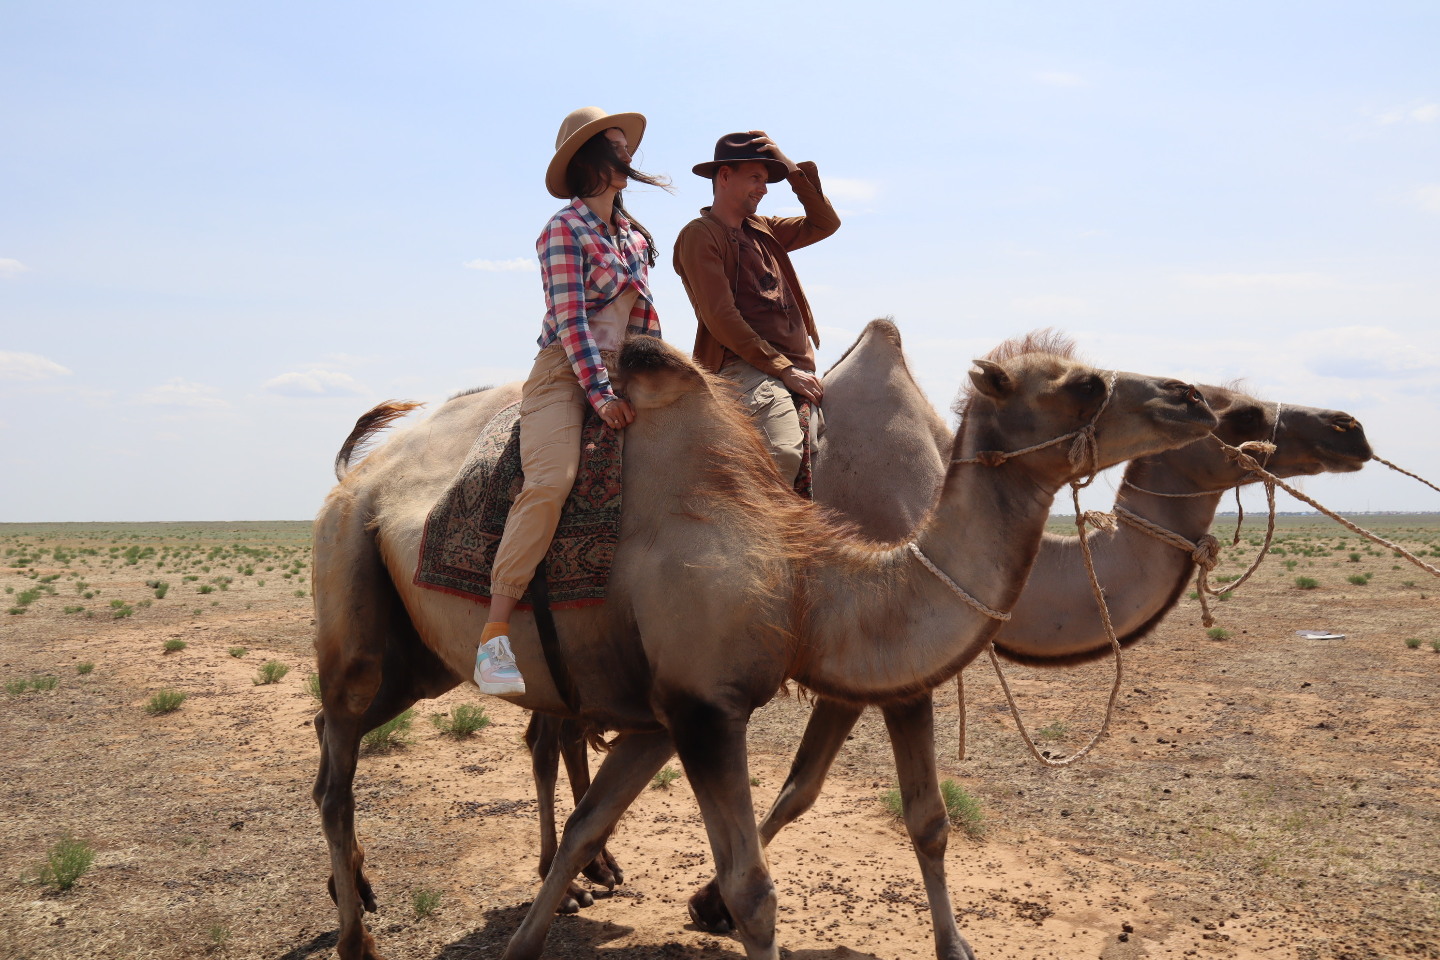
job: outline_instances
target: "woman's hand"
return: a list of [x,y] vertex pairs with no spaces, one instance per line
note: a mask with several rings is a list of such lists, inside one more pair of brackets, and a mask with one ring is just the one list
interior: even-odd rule
[[617,431],[622,429],[634,421],[636,415],[633,406],[625,399],[615,397],[605,403],[599,410],[599,415],[604,423]]

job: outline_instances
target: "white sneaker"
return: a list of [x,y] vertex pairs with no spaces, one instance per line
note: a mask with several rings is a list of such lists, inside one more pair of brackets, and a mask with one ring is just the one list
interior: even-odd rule
[[473,678],[482,693],[497,695],[523,695],[526,689],[523,677],[516,664],[508,636],[500,635],[479,646]]

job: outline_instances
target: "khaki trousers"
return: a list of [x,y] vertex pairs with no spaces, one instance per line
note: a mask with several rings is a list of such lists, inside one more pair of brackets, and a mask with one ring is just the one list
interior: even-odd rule
[[[542,349],[522,390],[520,414],[520,444],[524,486],[512,505],[492,569],[492,594],[521,599],[537,567],[549,548],[565,501],[575,481],[579,463],[581,427],[589,401],[577,379],[562,346],[557,342]],[[602,354],[608,366],[613,363],[613,355]]]
[[782,479],[788,485],[794,485],[802,462],[804,438],[800,425],[794,398],[782,381],[761,371],[738,358],[726,363],[718,373],[739,384],[742,390],[741,400],[764,436]]

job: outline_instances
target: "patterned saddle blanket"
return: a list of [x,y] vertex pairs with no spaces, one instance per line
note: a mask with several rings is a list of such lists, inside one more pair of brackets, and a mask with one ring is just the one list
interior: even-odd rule
[[[426,519],[414,582],[419,586],[485,601],[491,596],[491,570],[511,505],[523,486],[519,439],[519,402],[499,411],[482,430],[453,481]],[[587,410],[581,433],[581,456],[576,482],[565,504],[545,561],[550,607],[557,609],[600,603],[604,598],[620,530],[622,506],[622,444],[620,435],[606,427],[593,410]],[[807,401],[797,405],[806,440],[795,490],[809,499],[812,483],[810,431],[811,405]],[[519,607],[529,609],[529,591]]]
[[[453,482],[427,516],[414,583],[420,586],[478,599],[489,599],[491,569],[511,505],[523,485],[519,444],[519,402],[499,411],[482,430]],[[593,411],[587,410],[581,433],[581,457],[576,482],[566,502],[546,560],[549,601],[553,609],[603,602],[620,528],[622,503],[620,435],[606,427]],[[529,592],[521,607],[529,607]]]

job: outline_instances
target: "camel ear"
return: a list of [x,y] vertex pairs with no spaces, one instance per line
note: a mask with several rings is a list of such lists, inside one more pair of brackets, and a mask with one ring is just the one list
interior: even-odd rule
[[969,371],[969,375],[976,389],[983,394],[995,400],[1003,399],[1015,390],[1014,380],[1001,365],[984,359],[973,360],[975,367]]

